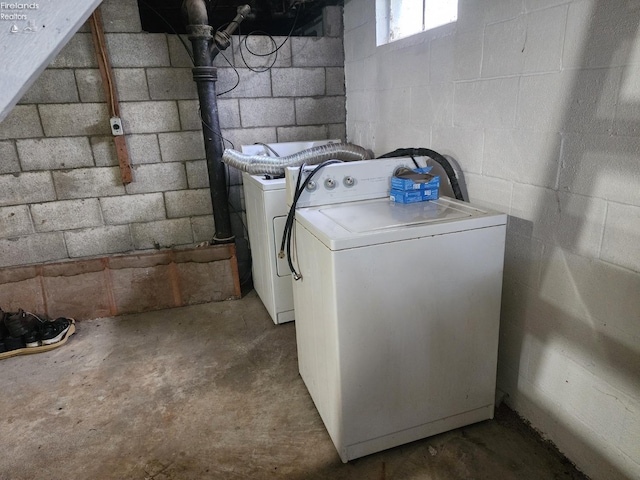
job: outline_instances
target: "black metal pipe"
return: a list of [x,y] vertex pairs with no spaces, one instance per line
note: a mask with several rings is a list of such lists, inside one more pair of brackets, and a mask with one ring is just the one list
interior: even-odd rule
[[213,61],[210,50],[213,40],[213,29],[208,24],[208,18],[205,5],[203,0],[186,0],[183,5],[189,16],[189,24],[187,28],[189,33],[189,39],[192,43],[194,60],[193,78],[197,85],[210,189],[215,227],[215,233],[211,243],[216,244],[234,242],[234,237],[232,231],[228,200],[226,171],[221,159],[224,150],[219,120],[216,91],[217,69],[212,66]]

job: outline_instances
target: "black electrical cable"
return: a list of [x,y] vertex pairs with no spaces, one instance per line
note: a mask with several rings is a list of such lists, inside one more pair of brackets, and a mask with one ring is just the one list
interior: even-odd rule
[[161,14],[155,8],[150,5],[144,0],[139,0],[143,5],[149,9],[161,20],[166,24],[169,28],[177,37],[184,47],[188,54],[191,60],[192,64],[196,64],[192,53],[183,39],[177,32],[171,23]]
[[[260,73],[270,70],[275,64],[277,60],[277,52],[283,47],[293,34],[299,18],[300,12],[304,6],[304,3],[296,2],[291,5],[291,9],[296,8],[296,14],[294,21],[290,30],[283,42],[278,46],[273,36],[263,31],[257,30],[251,32],[245,35],[244,39],[241,39],[239,43],[240,55],[246,67],[253,72]],[[248,45],[247,42],[248,37],[257,33],[262,33],[269,37],[272,43],[275,47],[272,51],[265,53],[257,53],[251,50]],[[257,69],[249,66],[244,56],[242,49],[243,42],[248,53],[254,56],[261,57],[266,57],[274,55],[274,59],[269,66],[262,69]],[[239,34],[241,37],[240,27],[238,27]]]
[[234,86],[229,89],[222,92],[216,94],[216,97],[223,95],[232,91],[236,88],[237,88],[240,82],[240,75],[237,69],[222,52],[218,52],[225,60],[234,71],[236,75],[236,82]]
[[264,148],[272,152],[276,157],[280,157],[280,155],[271,147],[268,144],[260,142],[256,142],[253,144],[263,146]]
[[302,275],[298,273],[293,265],[291,254],[291,240],[295,215],[296,206],[300,197],[316,173],[326,166],[331,164],[342,163],[342,160],[328,160],[317,165],[308,175],[303,182],[301,182],[302,174],[305,164],[300,166],[292,203],[286,220],[279,254],[279,258],[283,258],[285,254],[285,246],[288,265],[295,281],[302,278]]
[[432,159],[442,166],[446,173],[453,191],[455,198],[462,201],[466,201],[460,188],[456,174],[448,160],[441,154],[433,150],[419,147],[420,148],[404,148],[398,149],[383,155],[377,158],[389,158],[410,156],[412,158],[415,156],[426,156]]

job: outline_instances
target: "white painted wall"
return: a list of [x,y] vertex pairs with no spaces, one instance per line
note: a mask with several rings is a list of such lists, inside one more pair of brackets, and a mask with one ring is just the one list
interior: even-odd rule
[[[0,20],[0,63],[2,70],[0,81],[0,122],[6,117],[13,107],[47,66],[54,57],[64,46],[91,14],[102,0],[91,0],[80,2],[76,0],[62,0],[12,1],[6,0],[5,5],[31,5],[33,9],[0,7],[0,14],[4,15]],[[17,31],[11,32],[14,25]]]
[[399,147],[425,146],[451,156],[460,164],[471,201],[485,203],[510,214],[504,283],[498,387],[508,393],[507,402],[549,438],[586,473],[596,479],[640,478],[640,1],[585,0],[459,0],[459,22],[376,48],[376,16],[374,0],[347,0],[344,10],[348,140],[382,154]]

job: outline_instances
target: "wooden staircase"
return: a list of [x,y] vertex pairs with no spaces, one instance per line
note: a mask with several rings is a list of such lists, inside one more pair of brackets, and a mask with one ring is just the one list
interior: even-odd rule
[[[85,0],[81,2],[74,0],[38,0],[23,3],[33,8],[14,9],[2,8],[0,12],[3,16],[0,22],[0,121],[4,119],[19,100],[41,73],[100,4],[102,0]],[[5,2],[5,4],[12,4],[15,2]],[[24,5],[21,1],[18,6]]]

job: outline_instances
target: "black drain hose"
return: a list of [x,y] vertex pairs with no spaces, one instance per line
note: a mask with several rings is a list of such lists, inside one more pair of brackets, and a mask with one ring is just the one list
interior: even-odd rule
[[455,198],[462,201],[466,201],[460,188],[455,172],[446,158],[438,152],[425,148],[400,148],[379,157],[378,158],[410,157],[421,156],[427,156],[442,166],[446,173],[453,191]]

